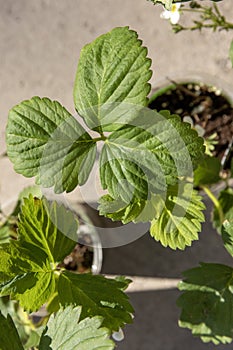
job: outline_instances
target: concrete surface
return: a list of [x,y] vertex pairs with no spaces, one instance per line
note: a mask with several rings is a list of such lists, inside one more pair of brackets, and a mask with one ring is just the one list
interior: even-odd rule
[[[153,85],[163,81],[167,76],[173,78],[191,71],[195,73],[204,72],[214,77],[215,81],[231,86],[233,78],[233,72],[227,57],[230,42],[233,36],[231,32],[213,33],[209,31],[190,33],[173,34],[167,21],[160,19],[161,6],[154,6],[145,0],[33,0],[0,0],[0,155],[5,152],[4,130],[6,125],[8,110],[20,101],[36,95],[49,97],[58,100],[73,113],[72,90],[77,62],[81,48],[101,34],[117,26],[129,26],[138,32],[153,61],[152,67],[154,74],[151,81]],[[173,252],[154,242],[148,234],[136,241],[123,247],[105,250],[103,273],[135,275],[153,278],[180,278],[183,270],[194,266],[200,261],[214,261],[232,264],[230,258],[224,250],[220,239],[207,222],[203,227],[200,241],[184,252]],[[211,350],[214,346],[201,343],[200,339],[194,339],[188,330],[178,329],[177,322],[179,311],[175,304],[178,293],[176,289],[167,289],[167,284],[160,280],[151,288],[151,279],[149,289],[133,291],[129,294],[136,311],[135,323],[127,327],[125,341],[118,344],[118,350],[177,350],[186,349]],[[0,203],[4,204],[15,200],[17,194],[24,186],[33,183],[33,179],[26,179],[14,173],[12,166],[8,159],[2,158],[0,162]],[[233,21],[232,2],[224,0],[220,6],[229,19]],[[219,350],[232,348],[232,346],[220,346]],[[89,199],[95,201],[96,197]]]

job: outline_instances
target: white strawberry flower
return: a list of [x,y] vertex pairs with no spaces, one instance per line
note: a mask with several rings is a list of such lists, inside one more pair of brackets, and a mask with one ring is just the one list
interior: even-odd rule
[[161,13],[160,17],[164,19],[169,19],[172,24],[177,24],[180,18],[180,9],[181,3],[174,3],[176,4],[172,4],[171,10],[166,10],[166,9]]

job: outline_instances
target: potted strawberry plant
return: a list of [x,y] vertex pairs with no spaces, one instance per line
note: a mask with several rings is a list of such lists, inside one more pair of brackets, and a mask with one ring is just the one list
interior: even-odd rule
[[[80,55],[73,92],[75,106],[78,116],[73,116],[59,102],[35,96],[18,104],[10,110],[6,132],[7,153],[14,166],[15,171],[27,177],[35,177],[37,184],[44,188],[52,187],[55,193],[70,192],[86,183],[96,159],[97,144],[101,149],[98,165],[100,182],[103,190],[108,191],[99,200],[99,213],[115,221],[125,223],[149,222],[151,237],[172,249],[184,249],[197,239],[204,219],[203,211],[205,207],[200,196],[193,183],[193,172],[203,161],[205,148],[203,139],[191,125],[167,110],[158,112],[148,108],[149,95],[151,87],[148,82],[151,76],[151,61],[147,56],[147,51],[136,33],[127,27],[118,27],[101,36],[83,48]],[[73,214],[60,204],[30,194],[23,201],[18,218],[17,240],[12,239],[0,246],[0,292],[2,296],[8,296],[19,301],[20,305],[29,312],[35,312],[46,303],[50,317],[36,346],[39,350],[63,348],[78,349],[81,343],[83,349],[105,348],[113,349],[115,345],[109,336],[132,321],[133,310],[124,291],[130,281],[123,277],[112,279],[87,273],[81,274],[66,270],[62,263],[76,246],[78,223]],[[0,322],[14,336],[1,338],[2,349],[22,349],[22,344],[11,318],[0,315]],[[84,121],[86,127],[81,127],[80,118]]]

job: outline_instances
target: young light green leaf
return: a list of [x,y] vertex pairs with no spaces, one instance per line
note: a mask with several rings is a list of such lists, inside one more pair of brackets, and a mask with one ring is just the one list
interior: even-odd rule
[[71,191],[79,184],[81,185],[85,183],[92,168],[95,159],[96,149],[95,143],[89,135],[69,112],[56,101],[52,101],[47,98],[34,97],[30,100],[24,101],[10,110],[6,132],[7,150],[10,159],[14,165],[15,171],[27,177],[31,177],[36,176],[37,183],[45,187],[50,187],[54,185],[56,192]]
[[8,314],[6,318],[2,315],[1,310],[0,312],[0,327],[1,331],[0,344],[0,349],[3,350],[24,350],[17,331],[13,321],[10,315]]
[[231,62],[233,68],[233,40],[232,40],[230,46],[229,51],[229,55]]
[[132,317],[133,309],[128,300],[128,296],[123,291],[129,282],[128,280],[120,281],[105,278],[102,276],[86,274],[76,274],[66,271],[60,275],[58,286],[58,294],[61,305],[65,306],[70,304],[77,305],[82,305],[82,310],[81,319],[98,315],[103,317],[103,326],[104,326],[113,331],[117,331],[120,327],[125,325],[125,323],[132,323]]
[[8,243],[12,234],[12,233],[16,233],[14,231],[14,227],[10,224],[8,223],[6,223],[0,227],[0,244],[7,243]]
[[219,175],[221,167],[221,163],[219,159],[214,157],[206,156],[200,163],[194,172],[194,184],[195,186],[199,186],[208,184],[212,184],[216,183],[220,180],[220,176]]
[[0,286],[1,295],[10,295],[21,303],[21,306],[28,310],[36,311],[40,306],[48,300],[51,295],[55,293],[57,276],[56,266],[60,262],[70,253],[76,244],[77,234],[77,223],[72,213],[66,211],[63,206],[57,206],[56,203],[50,204],[45,200],[35,199],[31,196],[25,199],[19,221],[18,240],[11,240],[9,244],[4,244],[0,250],[1,266],[0,276],[3,281]]
[[0,244],[7,243],[9,242],[11,238],[17,239],[18,218],[18,215],[20,211],[22,203],[24,198],[29,196],[31,194],[35,197],[40,198],[43,196],[42,195],[40,187],[35,185],[36,186],[29,186],[22,190],[19,195],[18,197],[18,201],[17,201],[13,210],[11,214],[7,216],[6,220],[2,223],[0,223]]
[[110,331],[106,328],[101,327],[102,322],[102,318],[98,316],[91,318],[86,318],[80,321],[81,307],[75,307],[69,306],[64,309],[60,309],[56,315],[53,314],[50,318],[41,339],[39,346],[39,350],[76,350],[90,350],[99,349],[112,350],[115,346],[113,341],[109,339]]
[[227,220],[223,223],[222,228],[222,236],[224,244],[225,247],[231,256],[233,257],[233,220],[232,218],[231,222],[227,221]]
[[198,240],[198,233],[201,229],[201,223],[204,219],[203,211],[205,207],[197,191],[193,190],[192,184],[181,184],[179,185],[172,186],[168,188],[166,200],[161,196],[156,205],[160,208],[160,214],[156,218],[152,220],[150,231],[151,235],[164,246],[168,246],[173,249],[183,249],[187,246],[191,245],[193,240]]
[[179,288],[183,293],[179,298],[177,302],[178,306],[182,308],[179,324],[182,327],[189,328],[195,336],[199,336],[205,342],[211,341],[215,344],[224,343],[231,343],[233,336],[233,269],[227,266],[218,264],[210,264],[202,263],[200,267],[189,270],[184,273],[185,280],[179,284]]
[[[118,123],[119,114],[122,114],[121,103],[144,106],[147,106],[147,96],[150,90],[150,85],[147,83],[151,76],[150,66],[152,61],[147,57],[147,49],[142,46],[142,41],[138,39],[138,34],[127,27],[118,27],[99,37],[91,43],[87,45],[82,49],[79,61],[74,87],[74,101],[76,109],[83,118],[88,126],[92,129],[100,127],[103,131],[107,128],[107,131],[114,130],[114,122]],[[114,108],[115,117],[111,114]],[[136,117],[134,112],[132,117]]]
[[[232,188],[228,188],[221,191],[218,198],[219,204],[222,210],[224,218],[222,219],[230,221],[231,223],[233,220],[233,190]],[[219,233],[221,233],[222,223],[222,221],[219,216],[219,211],[215,208],[214,207],[213,216],[213,224]]]
[[171,185],[177,182],[178,177],[191,176],[197,161],[202,157],[204,152],[203,141],[191,127],[188,123],[183,123],[178,116],[172,115],[167,111],[163,111],[159,113],[148,109],[143,109],[140,116],[134,120],[133,125],[126,125],[112,133],[105,142],[100,159],[100,176],[102,187],[109,190],[109,195],[115,199],[119,198],[128,204],[134,199],[147,200],[149,193],[158,193],[166,191],[167,185]]

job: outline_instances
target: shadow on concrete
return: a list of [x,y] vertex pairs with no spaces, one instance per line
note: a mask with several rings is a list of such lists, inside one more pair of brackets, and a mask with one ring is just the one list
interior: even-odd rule
[[200,239],[194,242],[191,247],[188,247],[183,251],[178,250],[174,251],[169,248],[165,248],[153,239],[148,232],[139,239],[127,245],[119,247],[104,249],[104,259],[102,272],[108,274],[119,274],[145,276],[173,278],[180,278],[182,275],[182,271],[197,266],[201,262],[212,262],[232,265],[233,260],[224,248],[221,236],[214,230],[210,221],[210,204],[207,200],[206,222],[202,226],[202,231],[199,235]]
[[215,350],[213,349],[223,350],[232,349],[232,344],[228,345],[220,345],[216,347],[211,343],[204,343],[198,338],[193,337],[190,330],[179,328],[178,321],[180,310],[176,305],[176,300],[179,294],[178,290],[166,290],[162,291],[156,291],[132,293],[129,294],[131,302],[135,309],[135,315],[134,324],[126,326],[124,330],[125,338],[122,342],[117,343],[117,349],[120,350],[182,350]]
[[[209,201],[205,201],[207,206],[206,215],[206,221],[203,225],[199,241],[194,242],[192,247],[186,248],[185,251],[174,251],[168,248],[162,247],[160,243],[155,242],[148,232],[139,239],[122,247],[104,249],[104,259],[102,271],[103,274],[114,274],[150,277],[179,278],[182,276],[182,271],[196,266],[201,262],[212,262],[232,265],[232,259],[225,249],[221,237],[212,227],[210,220],[210,209],[212,206]],[[180,294],[178,290],[174,289],[168,290],[159,290],[129,293],[130,299],[135,310],[135,315],[134,324],[125,327],[125,337],[124,341],[118,343],[117,350],[179,350],[183,349],[194,350],[213,350],[214,348],[221,350],[232,349],[232,345],[220,345],[217,347],[211,343],[204,343],[198,338],[193,337],[190,330],[179,328],[178,321],[180,310],[176,305],[176,300]]]

